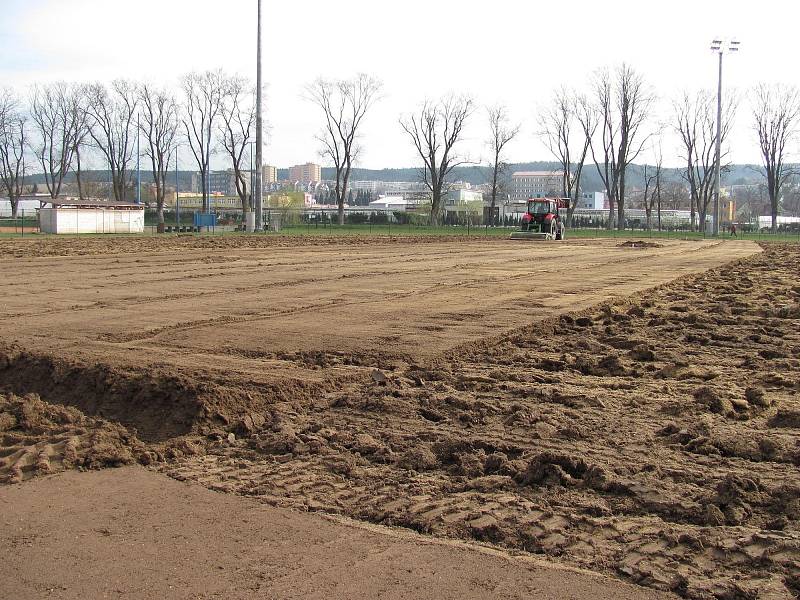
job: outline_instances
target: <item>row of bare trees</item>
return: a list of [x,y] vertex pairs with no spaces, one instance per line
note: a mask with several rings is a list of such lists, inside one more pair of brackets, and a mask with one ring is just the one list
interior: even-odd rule
[[[669,127],[680,141],[682,167],[680,171],[688,194],[692,230],[704,224],[716,191],[716,97],[712,92],[685,93],[673,103],[667,122],[656,122],[656,95],[641,73],[625,63],[615,68],[596,71],[586,92],[561,87],[546,106],[540,107],[537,133],[561,167],[563,196],[570,198],[569,222],[578,203],[585,168],[590,158],[605,189],[609,207],[608,227],[624,227],[631,185],[629,178],[631,165],[656,148],[654,166],[646,164],[640,193],[649,228],[656,213],[658,228],[665,185],[659,137]],[[457,150],[467,123],[476,108],[472,97],[452,94],[437,100],[425,100],[417,112],[399,119],[422,164],[420,177],[431,193],[431,224],[439,224],[450,177],[456,166],[474,162]],[[326,123],[318,137],[322,147],[321,155],[334,165],[336,195],[341,223],[352,168],[361,151],[360,130],[367,112],[381,96],[381,82],[364,74],[351,79],[334,81],[320,80],[307,87],[308,97],[322,110]],[[790,145],[796,141],[800,110],[797,91],[792,88],[761,86],[754,91],[753,112],[775,227],[781,192],[794,172],[786,163]],[[506,106],[488,107],[488,186],[492,216],[505,181],[505,150],[520,133],[520,125],[512,123]],[[729,164],[728,143],[738,103],[733,94],[722,109],[720,167],[724,170]]]
[[[666,128],[673,129],[680,142],[682,167],[680,172],[688,190],[692,230],[703,226],[715,193],[717,118],[717,98],[712,92],[685,93],[672,103],[671,113],[666,122],[656,122],[654,112],[656,96],[641,74],[624,64],[612,70],[604,69],[595,74],[588,94],[562,88],[540,115],[540,136],[561,165],[564,173],[563,194],[576,200],[588,149],[606,191],[610,211],[608,223],[623,228],[629,166],[647,150],[659,148],[655,155],[655,168],[645,166],[643,200],[649,227],[653,208],[658,210],[664,185],[659,133]],[[794,87],[759,85],[751,93],[752,119],[757,134],[772,215],[772,229],[777,229],[777,216],[784,189],[798,171],[787,163],[793,147],[800,139],[800,92]],[[732,93],[721,108],[720,131],[720,167],[723,171],[730,165],[728,144],[738,106],[738,96]]]
[[[148,160],[154,186],[159,225],[163,227],[168,171],[176,160],[178,146],[182,143],[190,148],[203,182],[207,181],[212,153],[222,151],[228,159],[234,173],[237,191],[245,211],[252,210],[252,193],[244,163],[254,132],[255,116],[254,87],[244,78],[219,71],[186,74],[181,80],[182,102],[169,90],[138,82],[117,79],[109,84],[69,84],[61,82],[33,87],[27,101],[10,89],[0,90],[0,182],[16,216],[31,158],[43,175],[47,191],[53,200],[60,196],[66,176],[74,171],[79,197],[84,198],[82,171],[87,151],[101,157],[108,166],[114,199],[121,202],[126,200],[140,143],[142,159]],[[203,206],[206,211],[210,208],[209,190],[203,184]]]
[[[162,225],[167,173],[181,143],[189,147],[203,182],[203,208],[210,210],[208,180],[213,152],[222,152],[231,166],[243,211],[254,209],[246,162],[256,119],[253,87],[248,80],[219,70],[188,74],[181,78],[181,101],[166,89],[123,80],[105,84],[73,85],[62,83],[34,87],[27,102],[10,90],[0,90],[0,181],[15,213],[31,157],[43,173],[48,194],[57,199],[67,174],[74,169],[79,195],[83,198],[82,157],[87,149],[101,156],[109,166],[114,199],[124,201],[129,187],[138,134],[144,137],[143,155],[150,163],[159,218]],[[630,185],[629,169],[649,149],[660,147],[658,136],[669,127],[680,140],[683,179],[687,187],[693,228],[704,225],[715,190],[716,97],[710,92],[685,93],[674,103],[667,122],[655,122],[656,95],[640,73],[625,63],[615,68],[597,70],[585,92],[562,87],[539,112],[537,133],[562,168],[562,195],[572,199],[569,220],[578,202],[583,177],[590,158],[606,191],[609,207],[609,227],[623,227]],[[318,137],[322,155],[335,169],[334,189],[342,224],[352,170],[362,150],[361,135],[366,116],[382,95],[382,82],[374,77],[362,74],[347,80],[318,80],[306,88],[306,96],[322,111],[325,123]],[[461,164],[474,163],[460,149],[467,124],[477,107],[469,96],[451,94],[438,100],[425,100],[418,111],[399,119],[422,164],[421,178],[431,193],[431,224],[439,224],[452,171]],[[797,171],[788,161],[800,134],[800,94],[795,88],[762,85],[752,93],[753,113],[774,226],[784,192]],[[492,216],[504,188],[507,147],[519,136],[520,126],[511,121],[506,106],[488,107],[488,184]],[[659,216],[664,182],[660,149],[654,167],[645,167],[643,199],[649,226],[653,209]],[[730,164],[727,146],[738,104],[734,96],[723,106],[721,125],[721,168]]]

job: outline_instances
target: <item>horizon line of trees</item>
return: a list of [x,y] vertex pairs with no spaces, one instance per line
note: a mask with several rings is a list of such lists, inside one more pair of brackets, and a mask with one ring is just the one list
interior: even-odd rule
[[[179,146],[188,147],[204,183],[208,178],[212,153],[218,152],[226,155],[235,174],[237,193],[245,211],[252,210],[252,193],[244,166],[254,134],[255,113],[254,88],[246,78],[220,71],[192,72],[181,77],[181,99],[165,88],[155,87],[147,83],[118,79],[108,83],[55,83],[33,86],[25,98],[10,88],[0,88],[0,186],[11,202],[12,214],[15,218],[31,163],[40,168],[46,190],[52,199],[58,198],[68,174],[73,172],[79,198],[84,199],[86,191],[83,176],[87,153],[94,153],[106,162],[114,201],[126,201],[137,161],[145,161],[152,177],[159,229],[163,230],[163,216],[168,174],[176,162]],[[209,189],[203,184],[203,209],[210,209]]]
[[[9,198],[15,216],[31,163],[40,168],[48,194],[57,199],[68,173],[73,173],[80,198],[85,196],[84,170],[87,153],[94,153],[107,163],[115,201],[125,201],[136,160],[146,160],[151,175],[161,228],[168,173],[180,146],[188,147],[202,179],[203,211],[211,208],[207,182],[213,153],[223,154],[235,176],[236,192],[246,213],[254,208],[246,162],[255,136],[255,88],[248,79],[219,70],[187,73],[180,78],[180,99],[164,88],[121,79],[109,83],[71,84],[62,82],[33,86],[25,98],[9,88],[0,89],[0,187]],[[605,190],[609,208],[608,227],[624,227],[626,208],[631,205],[631,166],[650,150],[655,160],[643,166],[638,202],[646,211],[648,228],[659,217],[666,185],[660,136],[666,129],[675,133],[680,143],[680,174],[687,191],[692,228],[704,225],[716,193],[716,173],[730,167],[729,139],[740,103],[737,95],[728,93],[720,123],[720,165],[716,163],[717,111],[716,95],[713,91],[684,92],[672,99],[668,118],[660,122],[654,118],[658,96],[642,74],[626,63],[594,71],[584,91],[561,86],[547,103],[539,108],[535,131],[560,167],[562,196],[572,198],[568,221],[572,220],[587,170],[593,168]],[[513,122],[505,105],[485,107],[487,161],[475,161],[461,151],[467,126],[479,108],[471,96],[454,94],[424,100],[417,111],[400,117],[399,124],[420,160],[419,179],[430,191],[430,224],[439,225],[444,213],[443,203],[456,168],[479,164],[485,168],[491,215],[508,184],[507,148],[519,138],[521,123]],[[318,79],[305,88],[305,98],[320,109],[324,123],[317,137],[321,156],[334,166],[332,198],[338,206],[339,222],[344,223],[344,203],[353,201],[350,180],[363,148],[361,134],[368,114],[383,95],[383,83],[375,77],[361,73],[349,79]],[[789,161],[800,139],[800,91],[793,86],[759,84],[750,92],[751,118],[762,161],[760,166],[775,231],[783,193],[797,181],[800,170]]]

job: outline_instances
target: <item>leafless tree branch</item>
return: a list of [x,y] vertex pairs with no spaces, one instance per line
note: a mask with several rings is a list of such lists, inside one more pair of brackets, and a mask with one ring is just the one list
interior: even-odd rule
[[455,153],[455,146],[462,138],[465,125],[474,108],[474,102],[470,97],[450,95],[436,102],[425,100],[418,114],[400,119],[401,128],[409,135],[416,150],[423,162],[424,182],[431,192],[431,212],[430,219],[431,225],[439,225],[447,179],[454,168],[469,161]]

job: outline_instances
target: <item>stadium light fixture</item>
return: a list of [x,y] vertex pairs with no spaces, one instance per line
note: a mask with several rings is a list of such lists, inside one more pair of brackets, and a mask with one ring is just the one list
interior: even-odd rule
[[[722,109],[722,88],[723,58],[724,54],[738,52],[741,42],[734,40],[713,39],[711,43],[711,50],[717,53],[719,62],[718,71],[717,119],[715,147],[715,185],[713,219],[713,226],[712,231],[715,236],[719,235],[720,206],[721,184],[721,131]],[[705,231],[705,223],[702,224]]]

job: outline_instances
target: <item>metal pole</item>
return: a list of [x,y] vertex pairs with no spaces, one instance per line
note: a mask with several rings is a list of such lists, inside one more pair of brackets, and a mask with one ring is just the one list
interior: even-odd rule
[[257,56],[256,129],[256,208],[256,217],[255,230],[260,232],[263,228],[262,218],[263,206],[263,158],[262,154],[263,134],[262,101],[262,0],[258,0],[257,50]]
[[140,156],[140,117],[137,113],[137,186],[136,203],[137,205],[141,204],[141,179]]
[[[718,94],[716,143],[715,154],[715,188],[714,203],[713,226],[713,235],[718,237],[719,233],[720,205],[721,181],[721,131],[722,109],[722,85],[723,63],[723,50],[720,48],[719,56]],[[707,224],[703,223],[704,232]]]
[[249,157],[250,163],[250,206],[251,210],[255,210],[254,203],[254,184],[255,176],[253,168],[254,157],[253,155],[254,143],[251,142],[250,145]]
[[175,190],[176,196],[175,201],[176,223],[177,227],[180,228],[179,196],[179,182],[178,159],[178,149],[176,146],[175,153]]

